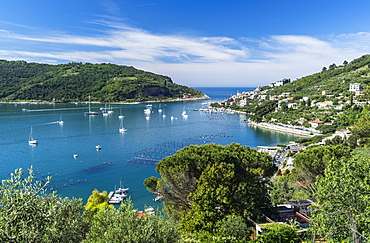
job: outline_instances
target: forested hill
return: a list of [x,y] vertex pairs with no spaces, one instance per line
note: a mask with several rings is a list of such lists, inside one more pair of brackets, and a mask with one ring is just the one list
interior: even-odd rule
[[137,101],[165,99],[197,97],[201,97],[203,94],[197,90],[173,83],[170,77],[155,74],[137,69],[131,66],[125,66],[110,64],[71,63],[55,65],[32,63],[28,63],[24,61],[12,61],[0,60],[0,101],[6,101],[35,100],[64,102],[77,101],[87,101],[90,94],[92,101],[110,102],[131,101]]
[[[330,91],[329,95],[336,97],[341,95],[350,96],[349,85],[351,83],[360,83],[363,90],[366,88],[370,82],[370,55],[365,55],[356,59],[355,59],[349,63],[345,60],[342,65],[336,65],[335,63],[323,68],[321,72],[304,77],[279,87],[276,87],[267,94],[272,95],[279,95],[285,92],[287,92],[296,99],[306,96],[310,97],[313,99],[324,98],[322,95],[322,91],[326,90]],[[267,85],[264,89],[270,89]]]

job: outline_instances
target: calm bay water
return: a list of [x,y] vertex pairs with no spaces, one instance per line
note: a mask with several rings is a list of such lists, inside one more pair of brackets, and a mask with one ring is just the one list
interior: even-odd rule
[[[234,142],[254,148],[260,145],[273,145],[287,143],[295,139],[294,135],[286,134],[250,127],[244,121],[247,117],[243,115],[209,114],[193,110],[206,107],[207,101],[185,101],[181,102],[152,103],[152,113],[144,113],[147,104],[123,105],[112,105],[113,114],[104,117],[100,112],[101,104],[91,104],[91,109],[99,112],[99,116],[87,116],[83,114],[87,109],[87,104],[50,104],[46,105],[30,104],[0,104],[0,179],[5,179],[17,168],[27,169],[32,165],[35,169],[37,177],[41,179],[49,175],[53,177],[51,188],[63,196],[82,198],[86,201],[93,189],[111,191],[123,179],[125,187],[130,187],[129,194],[136,208],[142,209],[144,205],[159,206],[159,202],[153,203],[154,196],[146,190],[143,184],[144,179],[153,176],[159,176],[155,171],[155,163],[164,157],[189,144],[215,143],[225,145]],[[241,87],[225,88],[208,88],[196,88],[211,97],[213,101],[226,99],[238,91],[248,91],[254,89]],[[30,146],[27,141],[32,127],[33,135],[40,143],[36,146]],[[120,120],[118,117],[121,113],[124,117],[124,126],[128,131],[124,133],[119,133]],[[187,111],[188,118],[181,117],[182,111]],[[103,149],[96,151],[95,145],[101,145]],[[65,124],[57,123],[61,118]],[[78,158],[74,158],[73,154],[77,154]]]

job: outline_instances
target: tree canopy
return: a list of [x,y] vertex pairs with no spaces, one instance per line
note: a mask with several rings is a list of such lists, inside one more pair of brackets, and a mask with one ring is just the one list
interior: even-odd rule
[[364,115],[362,115],[354,124],[351,128],[352,135],[351,136],[355,137],[358,142],[363,145],[366,146],[370,146],[370,115],[366,114]]
[[88,229],[88,225],[83,218],[83,207],[81,199],[74,199],[62,198],[53,193],[51,194],[46,193],[45,186],[50,182],[51,178],[47,178],[46,181],[34,181],[34,175],[33,168],[29,168],[29,176],[24,176],[22,169],[18,169],[10,175],[10,178],[1,182],[0,189],[0,242],[80,242],[84,239]]
[[170,219],[166,219],[156,211],[154,212],[148,213],[144,216],[138,217],[137,210],[134,210],[131,200],[126,200],[120,206],[119,210],[107,207],[99,211],[94,215],[92,224],[89,232],[84,242],[89,243],[101,243],[124,242],[167,243],[179,242],[180,236],[177,223]]
[[225,146],[213,144],[199,145],[192,145],[179,150],[174,155],[166,157],[158,163],[156,170],[161,174],[162,178],[158,180],[158,192],[163,196],[164,208],[170,215],[182,221],[182,228],[186,231],[192,232],[211,231],[215,223],[221,221],[229,215],[238,215],[244,218],[257,218],[262,215],[261,210],[271,206],[267,191],[269,180],[264,178],[272,176],[276,169],[272,162],[272,158],[266,153],[261,153],[248,147],[234,143]]
[[331,145],[329,146],[315,146],[309,147],[305,150],[295,156],[294,163],[296,173],[298,177],[298,180],[302,182],[304,186],[310,187],[312,193],[315,190],[311,187],[315,181],[318,175],[324,175],[324,171],[327,165],[332,159],[349,158],[352,149],[346,146],[342,145]]
[[329,162],[325,170],[325,175],[318,178],[316,183],[317,193],[315,194],[318,205],[317,209],[313,211],[313,224],[315,231],[325,238],[334,242],[341,242],[351,239],[351,242],[362,242],[362,239],[370,238],[370,220],[369,222],[370,214],[370,185],[369,181],[370,161],[369,156],[365,156],[361,154],[356,154],[349,159],[345,158],[339,159],[334,159]]
[[85,212],[86,219],[91,221],[93,216],[98,213],[98,212],[103,210],[108,207],[112,208],[115,206],[108,204],[108,201],[109,199],[107,191],[100,192],[96,189],[94,189],[91,194],[86,205],[85,206],[86,211]]
[[269,224],[264,227],[264,229],[268,231],[267,232],[260,234],[256,239],[251,242],[255,243],[296,243],[300,242],[300,241],[297,236],[297,232],[295,228],[289,225],[276,223],[272,223],[274,224]]

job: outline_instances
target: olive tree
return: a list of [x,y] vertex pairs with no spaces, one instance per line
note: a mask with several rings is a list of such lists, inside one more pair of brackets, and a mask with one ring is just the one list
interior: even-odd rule
[[15,172],[10,174],[10,178],[2,181],[0,187],[0,242],[81,242],[84,238],[88,228],[87,224],[83,221],[83,207],[81,199],[74,199],[62,198],[53,193],[47,193],[46,186],[51,182],[51,177],[47,177],[45,181],[35,180],[32,166],[28,171],[28,176],[23,176],[23,169],[16,169]]
[[129,199],[123,202],[118,211],[114,208],[106,207],[99,211],[93,216],[94,218],[91,229],[86,238],[85,243],[101,243],[128,242],[163,243],[179,242],[180,237],[177,223],[170,219],[166,219],[156,211],[152,211],[141,217],[138,216],[137,210],[134,210],[132,202]]
[[348,240],[352,242],[361,242],[370,237],[370,209],[370,177],[368,172],[370,171],[370,160],[368,156],[360,155],[357,154],[349,159],[345,158],[339,159],[334,159],[329,162],[324,175],[319,177],[316,183],[317,191],[315,195],[317,200],[317,209],[313,211],[312,216],[313,226],[317,233],[324,237],[331,242],[342,242]]

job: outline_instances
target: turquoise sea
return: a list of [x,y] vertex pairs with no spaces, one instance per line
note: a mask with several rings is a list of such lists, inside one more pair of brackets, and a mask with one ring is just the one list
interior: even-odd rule
[[[141,209],[145,206],[159,206],[160,202],[153,202],[154,195],[148,192],[143,184],[144,179],[153,176],[158,176],[155,170],[156,162],[183,147],[193,144],[215,143],[225,145],[234,142],[254,148],[260,145],[273,145],[287,143],[297,138],[293,135],[280,133],[248,126],[244,121],[247,117],[239,114],[209,114],[196,110],[200,108],[207,108],[207,102],[226,99],[237,92],[248,91],[255,88],[241,87],[223,88],[208,87],[204,88],[198,87],[197,89],[207,94],[212,100],[157,103],[151,103],[151,108],[144,104],[133,104],[129,105],[117,104],[111,105],[113,113],[104,117],[100,109],[104,104],[91,104],[91,109],[100,113],[96,116],[88,116],[83,113],[88,110],[87,104],[0,104],[0,179],[6,179],[17,167],[25,170],[31,166],[35,169],[37,178],[42,179],[49,175],[53,177],[52,183],[49,190],[55,190],[62,196],[87,199],[94,189],[110,191],[123,180],[125,187],[129,187],[129,195],[136,208]],[[32,126],[34,138],[38,140],[38,145],[34,146],[27,144]],[[120,122],[119,115],[124,115],[123,124],[128,132],[119,133]],[[96,150],[95,145],[101,145],[102,150]],[[181,115],[185,110],[188,116],[186,118]],[[150,113],[143,112],[148,108],[152,109]],[[56,123],[63,119],[63,124]],[[75,153],[78,157],[74,158]]]

